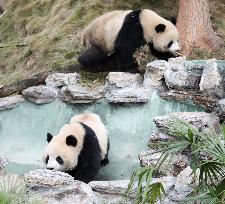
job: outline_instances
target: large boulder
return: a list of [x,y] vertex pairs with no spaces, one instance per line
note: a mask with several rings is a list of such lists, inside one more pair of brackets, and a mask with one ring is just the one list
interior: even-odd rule
[[200,83],[200,90],[204,92],[205,93],[215,96],[217,96],[222,97],[224,94],[224,81],[223,77],[220,73],[219,67],[217,63],[216,59],[211,59],[207,61],[206,60],[206,65],[203,71],[203,72]]
[[44,104],[49,103],[55,100],[58,96],[58,91],[52,87],[45,86],[43,85],[39,85],[41,86],[36,86],[30,87],[22,91],[22,93],[23,97],[27,99],[29,101],[36,104]]
[[25,99],[20,95],[15,95],[7,97],[3,98],[0,98],[0,111],[11,109],[17,107],[19,103],[21,103],[25,101]]
[[171,58],[168,63],[169,65],[164,74],[166,84],[170,89],[181,90],[187,90],[185,89],[192,90],[199,90],[199,82],[204,68],[204,64],[202,63],[195,63],[190,61],[188,62],[185,57],[180,57],[176,58]]
[[45,81],[46,85],[49,86],[57,87],[59,88],[64,86],[73,85],[78,83],[80,79],[80,75],[77,73],[57,73],[53,74],[47,77]]
[[142,78],[139,74],[135,74],[119,72],[110,72],[106,79],[107,79],[105,87],[106,92],[105,95],[106,99],[110,102],[117,103],[139,103],[146,102],[150,99],[150,95],[151,91],[147,89],[142,86]]
[[158,129],[163,132],[167,133],[168,131],[168,127],[169,127],[173,120],[173,118],[177,118],[181,120],[183,120],[189,123],[199,130],[205,132],[213,130],[217,132],[219,131],[220,127],[220,121],[219,117],[213,114],[204,112],[175,112],[177,113],[172,113],[168,115],[162,116],[158,116],[153,119]]
[[75,103],[90,103],[100,99],[103,97],[102,92],[103,91],[99,88],[100,89],[92,89],[88,87],[84,87],[80,85],[70,85],[62,88],[60,92],[60,99],[66,102],[74,104]]
[[73,177],[63,172],[58,171],[44,170],[39,169],[39,170],[32,171],[25,174],[25,181],[31,192],[35,197],[36,200],[39,200],[49,204],[70,204],[74,203],[91,204],[97,204],[98,201],[92,190],[90,186],[80,181],[74,181]]

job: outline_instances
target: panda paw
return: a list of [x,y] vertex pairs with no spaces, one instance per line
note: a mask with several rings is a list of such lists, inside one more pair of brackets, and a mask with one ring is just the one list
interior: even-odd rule
[[101,160],[101,166],[103,167],[109,164],[109,161],[107,157],[105,159]]

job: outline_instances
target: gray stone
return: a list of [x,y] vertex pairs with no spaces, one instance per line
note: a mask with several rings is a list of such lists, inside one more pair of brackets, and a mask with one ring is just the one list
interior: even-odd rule
[[52,87],[45,86],[43,85],[39,85],[41,86],[36,86],[30,87],[22,91],[23,96],[29,101],[36,104],[42,104],[49,103],[53,101],[57,98],[58,94],[58,91]]
[[175,201],[180,201],[188,196],[193,190],[193,187],[192,189],[191,185],[193,182],[192,170],[190,167],[191,166],[188,166],[182,171],[178,174],[174,189],[175,190],[171,191],[167,197],[172,200]]
[[106,78],[106,85],[105,85],[107,90],[110,89],[120,88],[133,87],[139,87],[141,85],[142,77],[141,78],[140,74],[134,74],[123,72],[110,72]]
[[214,131],[218,132],[220,128],[220,121],[219,117],[215,115],[210,113],[200,112],[175,112],[177,113],[172,113],[168,115],[162,116],[158,116],[153,119],[158,129],[163,132],[167,133],[169,125],[172,123],[174,117],[185,121],[189,123],[195,127],[200,131],[201,131],[205,132],[214,130]]
[[107,79],[105,86],[106,93],[105,94],[106,99],[110,102],[117,103],[138,103],[147,102],[150,98],[150,96],[151,90],[147,89],[144,88],[141,83],[142,79],[140,75],[139,74],[135,74],[120,72],[112,72],[107,76],[106,80]]
[[51,75],[46,78],[45,82],[47,86],[60,87],[71,85],[77,84],[78,83],[80,79],[80,75],[77,73],[66,73],[68,74],[62,73],[56,73]]
[[72,177],[66,173],[48,170],[36,170],[25,174],[25,181],[28,186],[31,190],[31,195],[34,195],[33,199],[39,200],[45,203],[52,204],[72,204],[76,203],[89,204],[97,204],[98,201],[94,193],[89,185],[84,183],[80,181],[74,181]]
[[18,106],[18,104],[23,102],[26,100],[20,95],[15,95],[7,97],[4,98],[0,98],[0,111],[2,111],[14,108]]
[[206,67],[204,68],[200,83],[200,90],[212,95],[222,97],[224,94],[224,90],[223,85],[224,87],[222,75],[220,74],[218,65],[216,61],[216,59],[211,59],[207,61],[206,62]]
[[5,175],[5,168],[8,163],[8,161],[6,157],[4,156],[0,156],[0,176]]
[[[179,174],[188,164],[188,157],[182,154],[175,154],[177,155],[172,155],[172,156],[167,158],[158,171],[162,174],[166,176],[175,176]],[[148,150],[150,151],[146,151],[139,154],[139,158],[141,166],[147,167],[155,167],[159,160],[162,156],[162,153],[158,152],[156,152],[153,150]]]
[[199,88],[199,82],[204,66],[202,65],[195,64],[190,62],[186,62],[186,58],[184,57],[180,57],[176,58],[173,58],[169,59],[169,65],[164,74],[166,84],[170,89],[181,90],[190,89],[194,90],[198,90]]
[[161,60],[155,60],[155,61],[148,63],[146,67],[146,71],[144,75],[144,77],[143,86],[146,88],[151,88],[162,89],[164,85],[164,83],[162,79],[164,78],[164,74],[165,70],[169,68],[169,65],[167,61]]
[[164,133],[162,133],[158,131],[153,131],[151,135],[150,134],[150,138],[148,144],[154,146],[154,144],[157,144],[157,142],[171,142],[176,140],[177,138]]
[[110,102],[117,103],[144,103],[149,101],[151,93],[151,90],[143,88],[144,87],[141,87],[137,88],[129,88],[117,89],[109,91],[105,94],[106,99]]
[[66,102],[71,103],[89,103],[93,102],[102,98],[103,96],[101,92],[101,90],[97,90],[86,87],[85,87],[78,85],[70,85],[62,88],[60,92],[60,99]]

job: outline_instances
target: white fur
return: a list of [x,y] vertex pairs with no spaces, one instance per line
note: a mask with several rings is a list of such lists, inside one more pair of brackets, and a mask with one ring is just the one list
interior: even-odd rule
[[[60,129],[59,133],[55,136],[51,140],[44,151],[43,158],[43,162],[45,162],[47,155],[49,155],[49,160],[46,168],[51,168],[62,171],[66,171],[74,169],[77,165],[78,161],[78,157],[83,147],[84,135],[85,137],[85,131],[83,127],[79,122],[83,123],[90,127],[95,133],[99,142],[100,147],[101,151],[101,156],[103,160],[107,152],[108,137],[108,133],[106,129],[99,116],[95,114],[90,113],[83,114],[77,115],[70,119],[70,123],[65,125]],[[77,139],[77,143],[76,147],[66,145],[66,137],[70,135],[74,135]],[[56,160],[56,156],[61,156],[64,161],[64,165],[60,165]]]

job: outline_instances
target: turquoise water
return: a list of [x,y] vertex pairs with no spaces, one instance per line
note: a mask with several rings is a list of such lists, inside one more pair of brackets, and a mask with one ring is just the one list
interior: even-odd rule
[[0,112],[0,155],[4,155],[9,158],[10,162],[7,168],[8,171],[20,174],[38,168],[44,168],[41,160],[42,152],[46,145],[46,132],[50,132],[55,135],[63,125],[68,122],[70,118],[74,115],[86,112],[94,112],[100,115],[102,119],[109,131],[110,143],[110,149],[109,154],[110,164],[102,169],[99,174],[97,180],[102,180],[125,179],[129,178],[132,172],[139,164],[137,155],[142,151],[146,149],[150,133],[155,129],[152,119],[156,116],[163,115],[173,112],[184,111],[203,111],[202,109],[191,104],[185,104],[173,102],[169,102],[159,98],[157,94],[153,93],[149,102],[145,104],[129,105],[110,104],[103,100],[92,104],[82,104],[70,105],[57,101],[44,105],[35,105],[28,102],[24,102],[14,109]]

